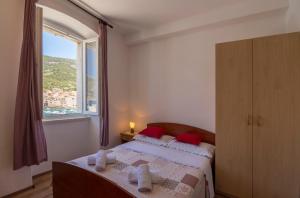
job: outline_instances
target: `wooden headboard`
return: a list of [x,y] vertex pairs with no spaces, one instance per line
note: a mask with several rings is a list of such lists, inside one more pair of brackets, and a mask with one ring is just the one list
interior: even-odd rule
[[190,132],[201,134],[201,135],[203,138],[203,140],[202,141],[210,144],[215,145],[215,134],[211,132],[199,128],[186,125],[182,124],[172,123],[150,123],[146,125],[149,126],[156,126],[165,129],[168,135],[176,136],[181,133],[187,132],[188,131],[192,131]]

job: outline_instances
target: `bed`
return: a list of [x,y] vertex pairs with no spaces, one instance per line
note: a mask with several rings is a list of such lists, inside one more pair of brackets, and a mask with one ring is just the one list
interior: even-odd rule
[[[140,142],[133,141],[110,149],[117,157],[118,161],[114,164],[107,167],[107,170],[100,172],[95,171],[93,167],[86,165],[87,156],[70,161],[65,163],[61,162],[53,162],[53,194],[54,198],[66,198],[70,197],[75,198],[91,198],[95,197],[100,198],[130,198],[134,197],[145,198],[166,198],[170,197],[193,198],[211,198],[214,196],[213,187],[213,173],[214,159],[201,156],[196,156],[185,152]],[[166,182],[160,185],[153,185],[153,190],[149,193],[140,193],[134,184],[130,184],[127,180],[128,171],[142,163],[148,163],[150,167],[155,168],[160,170],[162,175],[166,178]],[[166,130],[168,135],[175,136],[186,131],[192,131],[199,134],[203,137],[202,141],[214,145],[215,143],[215,134],[208,131],[194,127],[180,124],[170,123],[152,123],[147,126],[159,126]]]

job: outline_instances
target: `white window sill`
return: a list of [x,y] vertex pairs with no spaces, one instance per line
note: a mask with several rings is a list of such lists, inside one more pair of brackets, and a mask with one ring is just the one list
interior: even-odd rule
[[47,117],[42,120],[43,122],[43,124],[50,124],[59,123],[72,122],[84,120],[89,120],[90,118],[90,116],[88,115],[78,114],[80,115],[71,115],[55,116],[51,116]]

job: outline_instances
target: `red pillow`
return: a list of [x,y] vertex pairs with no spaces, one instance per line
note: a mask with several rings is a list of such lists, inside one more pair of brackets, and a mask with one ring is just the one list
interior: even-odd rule
[[160,137],[165,134],[165,130],[163,128],[157,127],[147,127],[147,128],[140,132],[139,134],[155,138],[160,139],[158,138],[162,138]]
[[202,139],[200,135],[198,134],[186,132],[187,133],[183,133],[177,136],[176,135],[176,140],[180,142],[187,143],[195,145],[199,145],[201,143]]

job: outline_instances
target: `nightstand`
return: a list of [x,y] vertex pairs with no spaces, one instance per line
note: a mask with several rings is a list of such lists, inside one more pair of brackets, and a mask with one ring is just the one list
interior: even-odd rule
[[123,132],[120,134],[121,142],[124,143],[131,141],[132,141],[135,134],[136,133],[130,133],[130,131],[125,131],[127,132]]

